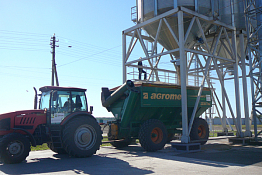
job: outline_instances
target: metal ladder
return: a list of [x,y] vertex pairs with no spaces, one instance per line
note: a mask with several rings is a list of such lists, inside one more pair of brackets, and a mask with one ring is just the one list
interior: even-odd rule
[[50,129],[51,133],[51,139],[52,143],[51,143],[54,148],[63,148],[62,140],[61,135],[61,127],[58,123],[58,125],[53,125],[50,127],[51,131]]

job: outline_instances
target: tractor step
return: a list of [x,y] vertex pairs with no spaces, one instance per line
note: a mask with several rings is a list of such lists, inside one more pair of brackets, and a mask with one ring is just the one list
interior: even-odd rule
[[56,148],[63,148],[62,142],[61,133],[62,130],[60,125],[52,125],[50,129],[51,133],[51,140],[53,144],[53,147]]

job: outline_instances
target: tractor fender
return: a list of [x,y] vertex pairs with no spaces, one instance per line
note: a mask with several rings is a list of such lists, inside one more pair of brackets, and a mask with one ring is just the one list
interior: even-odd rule
[[29,137],[29,139],[33,147],[34,146],[35,148],[36,145],[36,141],[34,137],[31,133],[24,129],[20,128],[13,128],[13,130],[18,131],[22,131],[26,133]]
[[64,125],[73,118],[77,117],[78,116],[88,116],[94,119],[95,120],[96,120],[95,117],[88,112],[80,111],[82,112],[76,112],[71,114],[64,118],[60,125],[64,126],[62,125]]

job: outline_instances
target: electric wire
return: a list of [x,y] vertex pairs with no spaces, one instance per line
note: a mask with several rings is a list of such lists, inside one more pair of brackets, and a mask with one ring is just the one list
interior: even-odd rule
[[[113,61],[117,59],[113,59],[114,56],[109,56],[108,52],[119,54],[119,52],[115,52],[113,49],[122,46],[120,45],[112,48],[106,49],[103,50],[103,51],[89,55],[90,56],[82,56],[80,53],[82,52],[77,52],[77,50],[72,51],[72,54],[65,50],[61,51],[58,50],[57,53],[60,53],[65,56],[71,56],[75,58],[75,60],[62,64],[58,65],[58,67],[64,66],[82,60],[94,61],[96,62],[103,63],[116,66],[120,66],[122,64],[121,63],[117,61]],[[38,41],[44,41],[42,42],[44,43],[48,43],[49,41],[42,38],[49,37],[51,36],[46,34],[41,34],[24,32],[10,31],[4,30],[0,30],[0,33],[3,33],[12,35],[16,34],[20,37],[11,37],[11,39],[20,39],[35,40],[34,36],[41,37],[41,40],[39,38]],[[65,40],[72,43],[76,43],[88,46],[90,48],[97,49],[101,50],[102,47],[82,42],[81,42],[67,38],[68,37],[59,36],[60,40],[60,41]],[[12,47],[12,48],[0,45],[0,49],[18,50],[21,49],[29,51],[47,51],[47,49],[28,48],[22,47]],[[90,60],[91,57],[94,56],[102,54],[103,52],[107,52],[106,56],[103,55],[103,59],[99,60]],[[77,48],[81,48],[84,53],[87,53],[88,51],[85,46],[78,45]],[[16,41],[16,43],[23,44],[28,44],[28,43],[20,41]],[[68,45],[64,42],[60,43],[58,43],[62,45],[65,46]],[[37,41],[34,45],[33,43],[32,46],[37,46]],[[160,61],[159,65],[163,64],[162,63]],[[5,37],[3,38],[8,38],[10,39],[10,37]],[[8,41],[4,40],[7,42],[11,42],[12,41]],[[188,21],[184,21],[185,24]],[[28,38],[29,36],[33,38]],[[164,63],[164,64],[168,64],[169,63]],[[227,6],[230,7],[230,6],[231,5]],[[85,48],[86,49],[82,49],[83,48]],[[240,2],[242,1],[237,1]],[[228,7],[223,7],[226,8]]]

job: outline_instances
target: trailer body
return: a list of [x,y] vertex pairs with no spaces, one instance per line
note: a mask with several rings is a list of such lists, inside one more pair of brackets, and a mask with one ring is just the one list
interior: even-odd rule
[[[132,84],[132,81],[127,81],[124,85],[110,90],[102,87],[102,104],[110,112],[114,115],[115,119],[111,124],[112,128],[110,130],[109,136],[113,139],[138,139],[142,124],[147,121],[152,119],[160,121],[163,123],[167,131],[168,135],[171,135],[182,132],[182,127],[181,86],[177,85],[156,83],[136,82]],[[202,92],[195,117],[198,118],[202,114],[210,107],[212,106],[211,89],[205,87]],[[188,116],[191,117],[198,94],[199,87],[195,87],[187,86],[187,102]]]

